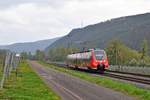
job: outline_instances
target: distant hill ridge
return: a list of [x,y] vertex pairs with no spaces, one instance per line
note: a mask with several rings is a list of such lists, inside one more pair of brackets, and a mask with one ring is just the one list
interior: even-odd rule
[[60,38],[56,38],[52,39],[43,40],[32,42],[18,43],[17,43],[9,45],[0,46],[0,49],[8,49],[14,52],[18,52],[19,53],[24,51],[27,52],[35,53],[35,52],[37,49],[42,50],[43,50],[48,46],[50,45],[58,39]]
[[82,48],[83,47],[94,48],[92,47],[101,48],[107,47],[106,46],[108,42],[109,41],[115,38],[119,39],[128,46],[135,49],[139,49],[140,47],[141,42],[144,38],[148,40],[149,45],[150,47],[150,13],[147,13],[143,14],[135,15],[131,16],[127,16],[113,19],[107,21],[92,25],[87,26],[83,28],[74,29],[67,35],[61,38],[56,41],[46,49],[47,52],[50,48],[57,47],[66,47],[70,46]]

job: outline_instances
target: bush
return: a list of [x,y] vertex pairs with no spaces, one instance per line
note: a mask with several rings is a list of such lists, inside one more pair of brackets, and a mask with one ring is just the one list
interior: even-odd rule
[[130,66],[137,66],[138,65],[138,61],[137,60],[133,58],[129,63]]

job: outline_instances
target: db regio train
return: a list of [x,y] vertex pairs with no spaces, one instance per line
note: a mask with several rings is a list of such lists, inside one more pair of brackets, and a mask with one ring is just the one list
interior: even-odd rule
[[90,70],[94,70],[98,71],[102,73],[107,69],[108,69],[109,65],[107,56],[105,51],[100,49],[92,49],[85,51],[81,52],[77,52],[77,53],[70,54],[67,56],[67,60],[66,62],[68,66],[73,66],[75,68],[85,68]]

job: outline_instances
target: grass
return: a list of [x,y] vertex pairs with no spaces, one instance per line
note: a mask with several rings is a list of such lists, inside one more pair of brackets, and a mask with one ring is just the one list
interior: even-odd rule
[[77,71],[72,70],[60,67],[55,66],[50,64],[48,64],[44,62],[38,62],[41,64],[49,67],[62,72],[69,74],[73,76],[80,77],[78,78],[83,79],[85,80],[96,84],[99,85],[103,86],[107,88],[111,88],[111,89],[125,93],[127,95],[135,97],[138,100],[150,100],[150,90],[146,90],[141,88],[139,88],[134,85],[130,84],[117,81],[115,81],[107,77],[93,76],[88,73]]
[[47,87],[44,83],[30,67],[27,63],[28,62],[25,61],[21,62],[18,68],[19,71],[17,77],[16,76],[14,72],[13,71],[10,77],[9,77],[5,83],[4,89],[2,90],[0,90],[0,100],[60,100],[60,97],[55,94],[52,90]]

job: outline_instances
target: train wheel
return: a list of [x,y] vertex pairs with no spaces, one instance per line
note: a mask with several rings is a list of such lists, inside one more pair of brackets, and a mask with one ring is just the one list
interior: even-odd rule
[[74,68],[77,70],[78,68],[78,66],[76,64]]
[[88,68],[88,71],[91,72],[92,72],[92,70],[89,66]]
[[90,69],[92,68],[88,67],[88,71],[91,73],[95,73],[97,71],[94,69]]
[[88,68],[89,72],[91,69],[89,66]]
[[69,67],[69,64],[66,64],[66,67]]

